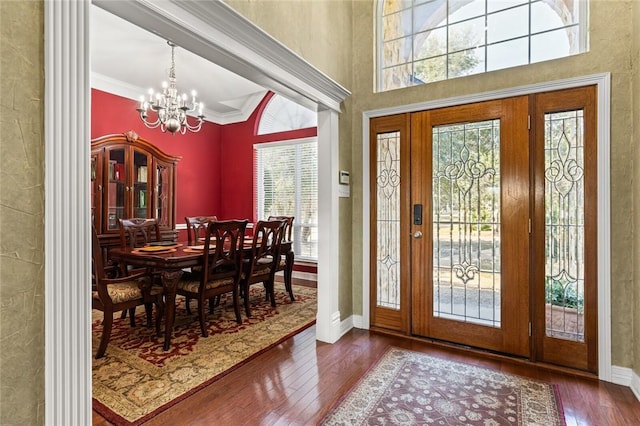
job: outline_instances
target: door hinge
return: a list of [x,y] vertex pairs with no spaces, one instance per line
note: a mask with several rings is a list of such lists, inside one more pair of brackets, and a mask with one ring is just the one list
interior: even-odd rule
[[532,116],[528,115],[528,130],[530,130],[531,126],[531,117]]
[[528,225],[529,233],[530,235],[532,232],[532,221],[530,217],[529,219]]
[[532,324],[533,323],[529,322],[529,337],[533,336],[532,335]]

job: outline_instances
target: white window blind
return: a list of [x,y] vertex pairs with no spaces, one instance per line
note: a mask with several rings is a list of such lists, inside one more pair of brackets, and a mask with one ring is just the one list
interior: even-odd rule
[[317,172],[317,142],[316,138],[296,140],[255,145],[255,191],[256,219],[265,220],[271,215],[279,215],[294,216],[293,237],[294,252],[297,258],[308,260],[317,260],[317,201],[318,197]]

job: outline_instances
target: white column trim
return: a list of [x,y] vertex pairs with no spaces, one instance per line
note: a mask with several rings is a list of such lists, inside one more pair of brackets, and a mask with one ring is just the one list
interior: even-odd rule
[[316,335],[317,339],[324,342],[333,343],[339,339],[341,335],[340,325],[339,298],[339,253],[338,180],[338,113],[332,110],[323,110],[318,113],[318,229],[322,231],[318,233],[318,266],[317,270],[318,308],[316,327]]
[[73,1],[45,1],[45,126],[44,133],[45,155],[45,367],[45,424],[50,425],[91,425],[91,334],[89,325],[91,320],[90,273],[90,233],[89,121],[90,101],[88,39],[89,2]]
[[516,87],[407,105],[397,106],[363,112],[362,120],[363,172],[362,176],[363,186],[363,228],[362,232],[363,238],[362,292],[363,296],[363,328],[369,328],[369,285],[370,277],[369,216],[370,196],[369,167],[370,156],[369,147],[369,122],[370,118],[408,112],[412,112],[536,93],[592,85],[597,85],[597,116],[598,187],[598,235],[597,239],[598,259],[598,341],[599,379],[611,382],[611,270],[610,261],[611,257],[610,232],[611,221],[610,216],[610,72]]

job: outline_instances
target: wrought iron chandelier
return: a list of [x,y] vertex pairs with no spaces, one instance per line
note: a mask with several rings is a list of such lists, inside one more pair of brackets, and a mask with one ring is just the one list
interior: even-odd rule
[[[140,104],[137,110],[146,127],[151,128],[155,128],[159,127],[164,132],[168,131],[174,134],[177,132],[184,134],[188,130],[192,132],[197,132],[201,129],[204,118],[203,111],[203,103],[196,102],[196,93],[194,89],[191,93],[191,101],[187,103],[187,97],[186,93],[179,95],[176,87],[175,68],[175,57],[174,53],[175,45],[172,41],[166,41],[171,48],[171,66],[169,72],[169,83],[165,82],[162,83],[162,91],[154,93],[153,89],[149,89],[148,100],[143,96],[140,97]],[[198,109],[197,122],[192,126],[188,121],[187,114],[197,111]],[[156,115],[155,121],[151,121],[148,116],[149,111],[153,111]]]

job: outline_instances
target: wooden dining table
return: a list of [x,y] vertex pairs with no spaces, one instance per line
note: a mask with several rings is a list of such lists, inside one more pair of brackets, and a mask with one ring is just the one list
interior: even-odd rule
[[160,274],[165,300],[165,332],[163,348],[165,351],[169,350],[175,316],[175,304],[177,285],[183,273],[183,269],[189,268],[203,264],[203,255],[201,251],[189,249],[185,243],[177,243],[173,246],[166,246],[166,251],[145,251],[138,248],[112,248],[109,253],[110,258],[119,262],[136,267],[145,267]]
[[[185,269],[204,264],[203,251],[190,246],[185,242],[180,242],[171,245],[151,246],[153,248],[112,248],[109,252],[109,258],[137,268],[144,267],[159,273],[165,296],[165,331],[163,347],[165,351],[169,350],[175,318],[176,304],[175,305],[177,285]],[[282,253],[287,255],[287,270],[292,271],[294,258],[288,254],[291,250],[291,242],[282,242]],[[251,254],[251,240],[246,239],[244,245],[245,257]],[[289,281],[286,286],[292,300],[291,284]],[[164,251],[154,247],[163,247]],[[288,277],[290,281],[291,272]]]

